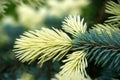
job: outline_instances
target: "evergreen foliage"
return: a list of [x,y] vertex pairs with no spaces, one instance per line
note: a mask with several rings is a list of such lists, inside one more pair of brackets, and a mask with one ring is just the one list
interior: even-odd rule
[[106,6],[106,12],[115,16],[109,17],[109,21],[108,19],[107,22],[119,22],[120,18],[120,8],[119,10],[120,4],[120,0],[116,0],[118,1],[118,3],[112,2],[114,1],[109,1]]
[[41,61],[37,62],[41,65],[45,62],[49,60],[54,57],[54,60],[59,60],[64,57],[64,56],[70,49],[72,45],[71,40],[67,35],[67,34],[60,30],[56,29],[51,30],[46,28],[42,28],[42,30],[37,30],[33,32],[33,31],[28,32],[24,33],[23,37],[22,35],[20,39],[17,39],[16,43],[14,44],[17,44],[13,47],[17,49],[14,50],[19,54],[16,54],[17,58],[18,58],[23,62],[27,61],[30,62],[34,61],[34,60],[38,59]]
[[18,5],[27,4],[31,6],[32,7],[37,8],[46,2],[44,1],[46,0],[0,0],[0,14],[4,14],[5,13],[7,8],[9,8],[9,5],[14,5],[12,4]]
[[[120,16],[119,12],[120,10],[120,0],[118,0],[118,4],[112,1],[108,2],[107,6],[106,7],[106,12],[112,14],[116,15],[108,18],[110,19],[106,22],[111,22],[109,23],[101,24],[97,24],[90,29],[87,26],[83,18],[82,20],[80,16],[68,16],[64,21],[62,26],[62,30],[57,29],[53,28],[51,29],[47,28],[43,28],[40,30],[25,32],[20,38],[16,40],[14,48],[15,54],[18,59],[23,62],[28,62],[30,63],[38,59],[38,63],[41,67],[42,65],[42,64],[49,60],[54,60],[52,61],[59,60],[57,61],[63,60],[63,63],[66,63],[61,67],[61,71],[57,74],[60,76],[56,76],[55,80],[90,80],[92,79],[88,76],[86,68],[88,67],[89,63],[94,61],[94,64],[100,66],[105,69],[106,69],[108,74],[112,74],[112,76],[110,75],[105,75],[103,79],[103,77],[98,78],[98,80],[105,80],[109,77],[110,80],[114,78],[119,77],[120,67],[120,41],[120,29],[113,24],[114,23],[115,23],[119,24]],[[113,74],[114,72],[118,74]],[[105,70],[101,71],[104,72],[104,71]]]
[[[23,62],[27,61],[27,62],[36,60],[37,59],[41,61],[37,62],[41,65],[48,60],[53,59],[53,61],[57,59],[58,60],[64,59],[62,58],[67,55],[67,59],[63,60],[64,64],[65,63],[61,68],[62,69],[56,77],[56,80],[91,80],[86,71],[86,68],[89,67],[88,64],[93,61],[95,65],[99,65],[103,68],[106,68],[110,70],[114,70],[114,72],[119,72],[120,70],[120,66],[119,68],[120,62],[120,36],[120,29],[112,24],[98,24],[91,28],[93,29],[86,29],[88,28],[83,18],[82,20],[80,16],[71,16],[71,15],[64,19],[64,21],[62,27],[64,31],[56,29],[50,29],[44,28],[40,30],[26,32],[20,37],[21,38],[16,40],[16,43],[14,47],[15,48],[14,50],[16,53],[17,58]],[[116,15],[114,16],[109,18],[108,22],[112,22],[119,21],[119,15],[120,17],[119,11],[120,5],[113,2],[113,1],[109,1],[106,7],[106,12],[112,14]],[[70,35],[68,36],[65,32],[66,32]],[[114,78],[112,75],[111,79]],[[73,52],[71,53],[69,55],[69,52]],[[102,80],[102,78],[98,78],[101,80]],[[118,0],[118,4],[120,1]],[[71,35],[72,35],[72,37],[70,36]]]

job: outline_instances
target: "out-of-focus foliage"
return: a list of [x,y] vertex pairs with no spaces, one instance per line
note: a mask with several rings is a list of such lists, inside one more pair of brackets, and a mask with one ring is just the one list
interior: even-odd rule
[[36,10],[28,5],[23,4],[23,5],[18,6],[16,9],[18,15],[18,19],[20,23],[27,27],[28,29],[32,29],[36,27],[37,26],[43,26],[44,23],[43,23],[45,19],[45,17],[47,14],[47,10],[42,9],[44,8],[37,10]]
[[8,9],[8,5],[15,4],[16,5],[27,4],[33,7],[38,7],[44,3],[45,3],[45,0],[0,0],[0,13],[5,13],[6,9],[7,7]]
[[37,8],[41,6],[41,5],[45,3],[46,0],[11,0],[13,3],[18,4],[27,4],[35,8]]
[[93,25],[94,24],[103,22],[105,18],[105,5],[107,0],[91,0],[90,4],[88,6],[83,9],[82,16],[87,20],[88,24],[89,25]]
[[5,0],[0,0],[0,13],[5,13],[5,10],[7,7],[8,2]]
[[23,73],[21,77],[16,80],[34,80],[34,79],[33,75],[32,75],[28,73]]
[[0,45],[1,43],[0,48],[5,45],[6,45],[7,42],[8,44],[9,38],[4,31],[2,27],[0,27],[0,36],[2,40],[0,40]]
[[[25,24],[25,26],[33,27],[34,26],[41,26],[39,25],[43,26],[45,24],[43,24],[45,20],[48,20],[48,17],[55,18],[53,17],[58,18],[60,18],[66,16],[64,15],[73,14],[81,14],[82,12],[82,8],[86,6],[86,4],[87,6],[89,2],[88,1],[90,0],[75,0],[77,1],[71,0],[61,0],[63,1],[57,0],[46,0],[46,5],[48,6],[42,6],[38,9],[36,10],[29,5],[21,5],[17,8],[17,12],[19,17],[19,21],[24,24]],[[33,17],[28,17],[30,16],[35,16]],[[23,13],[25,14],[22,14]],[[28,13],[30,14],[27,14]]]

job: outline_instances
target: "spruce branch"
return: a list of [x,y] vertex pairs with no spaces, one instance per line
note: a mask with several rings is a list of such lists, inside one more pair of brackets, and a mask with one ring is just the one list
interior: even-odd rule
[[114,15],[120,15],[120,11],[119,13],[120,9],[119,10],[120,5],[120,0],[116,0],[119,2],[117,3],[116,3],[112,1],[107,2],[106,8],[106,12]]
[[96,25],[96,26],[95,30],[94,28],[85,33],[78,38],[74,39],[73,42],[73,43],[77,45],[73,47],[75,47],[75,51],[77,49],[86,49],[86,54],[88,61],[95,60],[95,64],[102,65],[102,67],[106,67],[106,66],[110,68],[114,68],[116,70],[120,70],[120,66],[119,68],[120,62],[119,64],[120,60],[119,62],[120,56],[119,58],[120,53],[119,55],[120,51],[120,32],[119,28],[113,27],[109,25]]
[[108,20],[104,21],[107,22],[114,24],[118,24],[120,20],[120,0],[116,0],[118,1],[118,3],[112,2],[114,1],[109,1],[106,5],[106,13],[112,14],[114,16],[108,17]]
[[[71,49],[72,52],[73,44],[74,46],[73,42],[69,36],[61,30],[55,29],[56,28],[51,29],[45,28],[43,28],[40,30],[26,32],[21,36],[20,37],[20,38],[16,40],[14,48],[15,48],[14,50],[16,54],[16,56],[20,61],[24,62],[28,62],[31,63],[37,59],[40,61],[38,62],[41,67],[43,63],[51,59],[55,60],[59,60],[63,58]],[[71,80],[72,79],[76,76],[76,78],[80,79],[84,78],[86,78],[87,80],[88,76],[85,70],[85,69],[87,66],[87,61],[85,57],[86,57],[84,51],[76,51],[71,54],[68,55],[67,59],[62,62],[66,63],[62,68],[62,72],[61,70],[60,75],[62,75],[62,79],[67,75],[68,78],[69,76]],[[66,23],[63,23],[67,26],[63,26],[64,30],[67,31],[67,28],[71,27],[71,31],[70,29],[69,33],[73,34],[73,35],[76,39],[79,33],[85,33],[86,27],[87,29],[86,24],[83,23],[84,19],[80,20],[80,16],[75,17],[77,16],[72,17],[72,16],[68,18]],[[70,23],[73,19],[73,23],[71,25]],[[69,67],[69,68],[67,67],[68,65]],[[73,28],[73,32],[72,30]],[[74,34],[75,32],[75,36]]]
[[70,16],[66,17],[63,23],[63,25],[62,25],[64,30],[69,33],[74,37],[77,37],[80,32],[82,33],[86,32],[87,26],[85,22],[84,24],[84,18],[82,19],[81,20],[80,16],[76,16],[68,15]]
[[[69,50],[71,50],[71,49],[73,45],[72,41],[67,34],[60,30],[56,29],[53,28],[53,30],[45,28],[42,28],[42,30],[39,30],[27,32],[23,34],[24,35],[19,38],[21,39],[17,39],[16,43],[15,41],[15,47],[14,45],[15,50],[13,50],[17,53],[16,56],[18,58],[23,62],[27,62],[26,61],[31,63],[32,62],[38,58],[39,59],[41,60],[38,63],[42,64],[47,61],[53,58],[53,60],[58,60],[62,59],[62,57],[66,55]],[[68,19],[66,24],[67,24],[69,24],[69,22],[73,20],[75,25],[75,27],[73,24],[73,28],[71,24],[71,30],[69,31],[72,35],[72,32],[74,31],[77,31],[77,34],[80,32],[82,32],[83,33],[86,29],[86,23],[84,26],[83,23],[83,18],[81,22],[80,20],[80,16],[73,16],[75,17],[69,16],[70,19]],[[67,29],[67,25],[66,25],[66,29],[65,26],[64,27],[65,31]],[[78,29],[79,29],[78,32],[77,29]],[[72,30],[73,29],[74,29],[73,31],[72,31]],[[77,36],[76,34],[75,36]],[[83,26],[83,29],[82,27]]]
[[85,68],[88,66],[85,52],[84,51],[84,50],[81,51],[76,51],[71,54],[69,54],[67,55],[67,59],[63,60],[63,63],[66,63],[60,68],[63,69],[59,72],[60,73],[56,75],[56,77],[57,79],[55,80],[91,80],[87,74]]
[[105,25],[99,24],[95,25],[95,27],[94,27],[88,31],[86,31],[87,27],[85,22],[84,24],[84,19],[80,20],[81,18],[78,16],[68,16],[63,23],[63,28],[66,32],[70,33],[73,37],[73,39],[70,38],[66,33],[61,30],[60,30],[53,28],[54,29],[43,28],[40,30],[25,32],[15,43],[14,50],[16,54],[16,57],[23,62],[32,62],[38,59],[39,61],[38,63],[42,66],[43,63],[51,59],[56,60],[60,60],[70,51],[74,52],[72,54],[68,54],[67,59],[63,61],[66,64],[62,66],[62,71],[60,71],[59,75],[60,75],[58,79],[61,80],[68,80],[73,79],[73,76],[80,78],[87,78],[88,80],[90,79],[87,74],[85,70],[85,69],[87,66],[87,60],[90,61],[95,60],[95,64],[100,65],[103,67],[108,67],[110,70],[111,68],[117,71],[119,71],[120,69],[119,65],[120,65],[120,40],[120,29],[112,25],[104,24]]
[[27,32],[24,33],[22,37],[21,35],[20,39],[17,39],[16,43],[15,41],[15,47],[14,45],[15,50],[13,50],[17,53],[16,56],[18,58],[23,62],[32,62],[37,59],[41,60],[38,63],[41,65],[45,62],[53,58],[55,60],[59,60],[64,56],[65,56],[67,52],[71,49],[72,45],[72,41],[67,35],[67,34],[60,30],[54,28],[53,30],[46,28],[42,28],[42,30],[39,30]]

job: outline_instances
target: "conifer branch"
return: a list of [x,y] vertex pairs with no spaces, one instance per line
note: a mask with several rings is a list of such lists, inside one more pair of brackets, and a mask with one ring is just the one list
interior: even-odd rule
[[70,38],[67,35],[67,34],[60,30],[56,29],[51,30],[47,28],[42,28],[42,30],[39,30],[27,32],[23,34],[24,35],[19,38],[21,39],[16,39],[18,40],[14,43],[17,44],[13,47],[16,48],[13,50],[17,53],[16,56],[18,58],[23,62],[32,62],[36,60],[37,59],[41,60],[38,63],[41,65],[45,62],[53,58],[55,60],[59,60],[63,57],[64,57],[66,53],[70,50],[72,46],[72,42]]
[[64,30],[69,33],[74,37],[77,37],[80,32],[83,33],[85,33],[87,28],[87,24],[84,22],[84,18],[82,19],[81,20],[80,16],[76,16],[68,15],[70,16],[66,17],[63,23],[63,25],[62,25]]
[[[75,17],[69,16],[69,18],[66,18],[65,22],[63,22],[63,28],[66,32],[70,33],[73,37],[73,39],[70,38],[66,33],[61,30],[60,30],[53,28],[52,30],[47,28],[43,28],[40,30],[32,31],[24,33],[15,43],[14,50],[17,54],[16,55],[17,58],[23,62],[32,62],[38,59],[39,61],[38,63],[41,65],[45,62],[51,59],[56,60],[60,60],[70,51],[74,52],[73,53],[68,55],[67,59],[62,62],[65,62],[65,65],[63,65],[62,70],[60,73],[60,79],[63,80],[68,80],[65,78],[73,79],[73,76],[79,76],[78,78],[80,78],[80,75],[83,79],[88,78],[87,80],[91,79],[88,77],[86,72],[85,69],[87,66],[87,61],[89,62],[93,60],[95,60],[95,64],[100,65],[103,67],[107,67],[110,69],[114,69],[115,71],[119,71],[120,69],[119,64],[120,66],[120,29],[113,26],[114,25],[110,25],[104,24],[105,25],[99,24],[95,25],[95,27],[94,27],[88,31],[86,31],[87,27],[85,22],[85,24],[83,23],[84,19],[80,20],[80,17],[78,16],[73,16]],[[84,49],[85,51],[85,52],[83,51]]]
[[120,0],[116,0],[118,1],[118,3],[112,2],[114,1],[109,1],[106,6],[106,13],[112,14],[114,16],[109,17],[107,18],[109,19],[104,22],[108,22],[115,25],[118,24],[119,24],[120,18]]
[[[95,25],[97,26],[94,30],[94,28],[85,33],[78,38],[77,37],[74,41],[73,39],[73,43],[76,44],[75,49],[75,50],[78,49],[86,49],[86,54],[88,61],[95,60],[95,64],[102,65],[102,67],[106,67],[106,66],[110,68],[114,68],[114,69],[119,71],[120,69],[119,64],[120,66],[119,61],[120,57],[118,56],[120,52],[120,32],[119,28],[114,27],[107,25]],[[115,63],[118,62],[117,64]]]
[[84,50],[80,51],[78,51],[71,53],[73,54],[68,54],[67,57],[68,58],[62,61],[65,63],[61,68],[62,69],[59,73],[59,74],[56,75],[56,77],[57,79],[55,80],[91,80],[87,74],[85,68],[88,66],[87,61]]

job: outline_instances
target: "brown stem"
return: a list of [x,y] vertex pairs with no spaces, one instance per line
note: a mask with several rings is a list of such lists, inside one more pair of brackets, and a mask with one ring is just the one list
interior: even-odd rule
[[105,5],[108,0],[104,0],[101,6],[102,6],[100,10],[99,9],[98,17],[96,23],[103,23],[105,18]]
[[[120,47],[116,46],[109,45],[105,45],[97,43],[91,43],[92,48],[93,47],[102,46],[100,47],[104,46],[104,48],[108,49],[112,49],[120,51]],[[87,44],[84,43],[80,44],[80,46],[87,46],[85,45]]]

